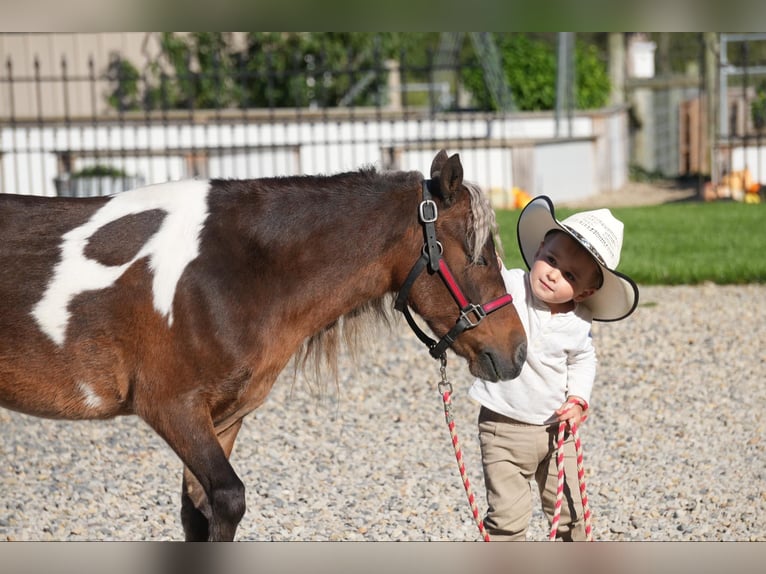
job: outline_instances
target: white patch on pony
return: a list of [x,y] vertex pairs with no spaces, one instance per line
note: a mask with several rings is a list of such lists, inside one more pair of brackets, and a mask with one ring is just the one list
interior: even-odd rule
[[89,409],[99,409],[102,404],[102,399],[94,391],[90,385],[80,380],[77,385],[80,392],[83,397],[83,402]]
[[[172,324],[172,305],[178,280],[186,267],[199,254],[199,237],[207,215],[207,198],[210,182],[191,180],[154,185],[125,192],[115,195],[84,224],[68,232],[62,237],[61,258],[42,298],[33,309],[32,313],[41,329],[59,346],[63,345],[70,316],[68,305],[74,297],[86,291],[103,289],[113,285],[135,261],[147,256],[154,276],[152,287],[154,308]],[[104,226],[123,217],[152,210],[163,210],[166,215],[160,227],[147,241],[131,261],[117,266],[108,266],[86,257],[84,251],[91,237]]]

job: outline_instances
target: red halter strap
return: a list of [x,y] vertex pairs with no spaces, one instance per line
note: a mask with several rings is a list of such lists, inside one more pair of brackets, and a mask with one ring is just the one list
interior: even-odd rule
[[442,258],[439,262],[439,273],[445,284],[462,311],[473,307],[480,308],[485,315],[490,313],[512,302],[513,300],[512,296],[507,293],[489,302],[479,306],[471,304],[464,295],[461,290],[447,264]]

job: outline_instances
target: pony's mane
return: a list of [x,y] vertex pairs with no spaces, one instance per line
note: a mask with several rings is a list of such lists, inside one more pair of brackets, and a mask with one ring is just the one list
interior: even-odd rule
[[337,387],[338,383],[338,355],[343,343],[354,361],[361,341],[375,327],[381,324],[389,328],[395,318],[390,311],[393,307],[393,296],[388,294],[383,297],[368,302],[342,317],[307,339],[296,353],[293,360],[294,376],[300,371],[306,373],[308,382],[314,392],[321,395],[325,388],[323,373],[323,366],[328,369]]
[[[360,341],[377,325],[382,323],[388,328],[396,317],[390,312],[393,307],[393,295],[389,294],[381,298],[369,301],[308,338],[294,356],[294,376],[300,371],[306,372],[313,368],[312,376],[307,377],[314,391],[321,395],[325,388],[322,375],[323,367],[327,367],[338,385],[338,356],[342,342],[355,360]],[[463,180],[463,184],[469,193],[470,209],[466,242],[472,263],[476,263],[487,240],[492,234],[497,250],[501,252],[500,240],[494,211],[482,189],[477,184]],[[378,175],[372,167],[360,169],[361,174],[371,177]]]
[[476,263],[483,247],[491,235],[494,240],[496,248],[502,255],[502,247],[497,226],[495,213],[485,194],[478,184],[464,180],[463,184],[469,192],[470,198],[471,213],[468,230],[467,244],[472,263]]

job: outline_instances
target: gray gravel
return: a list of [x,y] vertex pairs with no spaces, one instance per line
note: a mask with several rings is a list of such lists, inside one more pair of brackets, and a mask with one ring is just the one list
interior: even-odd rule
[[[643,287],[641,306],[630,320],[593,327],[600,363],[591,417],[582,429],[587,483],[596,540],[715,541],[766,541],[766,434],[764,425],[766,354],[766,286]],[[390,333],[383,326],[352,362],[345,354],[341,359],[339,380],[319,393],[301,376],[285,373],[263,407],[248,417],[237,443],[232,462],[248,488],[248,509],[237,535],[240,540],[479,540],[479,536],[459,476],[437,388],[438,366],[401,320]],[[134,416],[103,422],[62,422],[38,419],[0,409],[0,540],[181,540],[179,511],[180,463],[166,445]],[[482,513],[485,507],[476,424],[477,407],[466,395],[472,379],[461,359],[452,356],[447,370],[454,387],[454,411],[465,462]],[[536,508],[529,539],[546,540],[548,524]]]

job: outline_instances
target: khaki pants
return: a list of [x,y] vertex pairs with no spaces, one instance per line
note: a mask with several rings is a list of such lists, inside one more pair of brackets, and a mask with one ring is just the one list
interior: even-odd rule
[[[558,478],[556,459],[558,424],[548,426],[532,425],[516,421],[482,407],[479,414],[479,431],[488,507],[484,525],[492,540],[525,540],[532,512],[532,499],[530,480],[534,478],[539,488],[543,510],[550,524],[553,518]],[[585,530],[582,515],[582,505],[577,476],[576,451],[571,433],[565,440],[565,484],[557,538],[568,541],[585,541]]]

